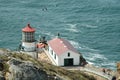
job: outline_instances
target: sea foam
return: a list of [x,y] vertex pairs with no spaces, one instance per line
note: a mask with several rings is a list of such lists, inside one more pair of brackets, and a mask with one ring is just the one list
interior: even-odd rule
[[81,25],[87,28],[98,28],[98,26],[87,24],[83,24]]
[[76,48],[79,48],[80,47],[79,43],[71,40],[68,41]]
[[99,50],[93,49],[91,48],[78,43],[79,42],[76,42],[71,40],[69,41],[76,49],[80,50],[80,51],[83,55],[89,62],[93,63],[94,61],[99,59],[100,60],[107,60],[107,58],[103,55],[99,53]]
[[65,30],[67,30],[71,32],[79,32],[76,26],[78,25],[76,24],[66,24],[66,26]]

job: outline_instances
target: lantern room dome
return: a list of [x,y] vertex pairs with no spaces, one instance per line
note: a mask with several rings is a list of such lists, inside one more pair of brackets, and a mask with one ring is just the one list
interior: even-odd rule
[[24,28],[21,30],[24,32],[35,32],[35,29],[30,26],[30,24],[29,24]]

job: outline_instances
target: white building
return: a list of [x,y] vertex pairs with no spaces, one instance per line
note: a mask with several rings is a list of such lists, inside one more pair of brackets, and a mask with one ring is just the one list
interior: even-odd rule
[[78,51],[66,40],[61,38],[55,38],[52,40],[48,41],[48,48],[49,56],[53,59],[57,66],[66,66],[79,65],[80,63],[80,55]]

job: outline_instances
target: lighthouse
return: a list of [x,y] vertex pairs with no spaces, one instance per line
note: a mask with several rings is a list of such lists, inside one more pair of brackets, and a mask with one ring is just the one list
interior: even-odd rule
[[36,49],[35,34],[35,29],[30,26],[30,24],[29,24],[24,28],[22,30],[22,47],[23,51],[28,52],[34,52]]

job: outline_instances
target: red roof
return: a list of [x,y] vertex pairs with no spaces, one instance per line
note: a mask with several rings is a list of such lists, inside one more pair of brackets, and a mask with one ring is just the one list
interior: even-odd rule
[[66,40],[61,38],[54,38],[54,39],[49,41],[48,44],[53,50],[57,55],[63,54],[65,52],[69,50],[74,52],[77,53],[79,52]]
[[38,43],[37,46],[37,48],[44,48],[45,46],[46,45],[42,43]]
[[35,29],[30,26],[30,24],[29,24],[24,28],[21,30],[24,32],[35,32]]

